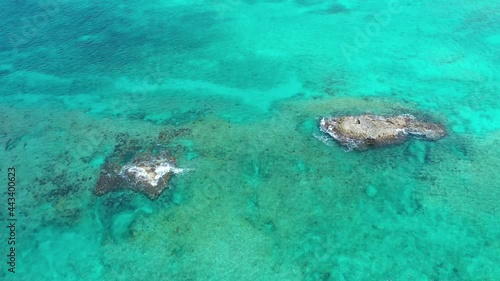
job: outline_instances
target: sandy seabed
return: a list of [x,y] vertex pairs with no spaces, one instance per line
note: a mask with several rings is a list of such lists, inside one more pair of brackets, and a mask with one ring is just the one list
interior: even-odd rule
[[[69,0],[56,2],[57,9],[48,10],[34,1],[25,1],[22,7],[2,4],[0,16],[8,27],[3,35],[22,34],[23,18],[45,13],[48,19],[16,49],[7,41],[0,43],[0,141],[2,152],[1,172],[14,165],[17,171],[17,260],[15,276],[1,266],[1,280],[494,280],[500,276],[499,215],[500,107],[498,100],[498,19],[491,13],[499,6],[487,0],[453,7],[445,0],[430,4],[401,1],[393,14],[385,3],[298,1],[175,1],[152,1],[133,4]],[[443,123],[449,134],[438,142],[409,141],[398,145],[359,152],[347,152],[317,129],[320,116],[363,113],[384,114],[408,113],[422,119]],[[117,150],[131,155],[152,149],[169,151],[188,172],[173,176],[169,188],[155,201],[132,191],[117,192],[98,197],[92,193],[102,165]],[[390,19],[362,45],[356,44],[356,35],[376,23],[375,15],[389,11]]]

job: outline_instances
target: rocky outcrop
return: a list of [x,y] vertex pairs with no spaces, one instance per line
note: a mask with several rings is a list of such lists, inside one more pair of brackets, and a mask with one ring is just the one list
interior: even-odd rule
[[421,122],[414,117],[407,114],[389,117],[366,114],[355,116],[327,117],[322,118],[320,122],[320,129],[334,138],[341,144],[351,149],[364,150],[372,146],[380,146],[404,142],[409,136],[413,136],[428,140],[436,140],[445,136],[446,132],[443,126],[438,124]]
[[174,159],[163,154],[157,157],[147,154],[134,159],[125,165],[121,166],[116,163],[108,160],[102,169],[95,188],[95,193],[100,196],[110,192],[125,189],[130,189],[145,194],[150,198],[154,200],[168,187],[169,180],[174,174],[181,173],[184,169],[177,168]]

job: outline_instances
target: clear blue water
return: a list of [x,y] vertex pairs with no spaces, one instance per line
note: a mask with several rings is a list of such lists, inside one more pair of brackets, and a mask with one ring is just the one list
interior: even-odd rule
[[[25,0],[0,3],[0,114],[1,173],[6,187],[7,167],[17,167],[17,214],[16,274],[7,271],[7,229],[0,231],[0,280],[455,280],[500,280],[500,175],[500,108],[499,89],[500,5],[494,1],[451,2],[447,1],[260,1],[215,0],[143,1]],[[360,152],[347,152],[319,132],[317,124],[320,116],[360,113],[393,114],[407,113],[446,125],[448,137],[433,143],[414,139],[399,145]],[[101,166],[117,147],[130,153],[154,147],[172,152],[180,167],[191,170],[173,178],[168,189],[157,201],[127,190],[98,197],[92,194]],[[7,204],[3,202],[0,220],[7,222]]]

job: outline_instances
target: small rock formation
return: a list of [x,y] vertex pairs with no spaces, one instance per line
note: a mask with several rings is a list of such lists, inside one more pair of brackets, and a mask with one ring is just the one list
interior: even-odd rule
[[174,159],[163,154],[157,157],[148,154],[143,156],[137,157],[123,166],[108,160],[102,169],[95,188],[95,193],[100,196],[109,192],[127,188],[145,194],[150,198],[154,200],[167,188],[170,178],[175,174],[183,172],[183,169],[177,168]]
[[409,135],[421,138],[427,140],[436,140],[445,136],[446,132],[443,126],[438,124],[421,122],[411,115],[406,114],[390,117],[388,117],[366,114],[365,115],[333,117],[326,117],[321,119],[320,124],[320,129],[334,138],[341,144],[351,149],[364,150],[371,146],[380,146],[404,142]]

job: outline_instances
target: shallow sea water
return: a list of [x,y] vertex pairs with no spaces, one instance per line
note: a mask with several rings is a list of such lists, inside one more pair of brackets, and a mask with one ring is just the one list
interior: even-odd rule
[[[7,167],[16,166],[17,261],[15,274],[8,272],[2,257],[0,280],[500,280],[500,174],[500,112],[499,89],[500,5],[494,1],[327,1],[248,1],[226,0],[194,1],[147,1],[29,0],[0,3],[1,34],[0,49],[0,128],[1,172],[7,174]],[[360,152],[347,151],[317,130],[320,116],[362,113],[389,114],[411,113],[421,119],[444,123],[449,136],[434,143],[413,139],[399,145]],[[169,187],[156,202],[129,190],[98,197],[92,193],[102,165],[117,147],[128,154],[150,149],[169,150],[186,173],[174,176]],[[8,248],[5,229],[1,231],[0,254],[5,258]],[[1,205],[1,221],[6,221],[7,204]]]

